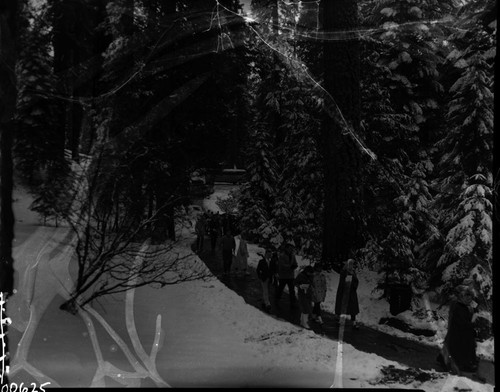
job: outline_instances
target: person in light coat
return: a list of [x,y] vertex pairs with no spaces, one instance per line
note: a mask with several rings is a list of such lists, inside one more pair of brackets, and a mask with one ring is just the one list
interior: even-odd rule
[[344,268],[341,273],[336,297],[335,310],[335,314],[338,315],[346,314],[350,316],[354,330],[359,328],[356,322],[356,316],[359,312],[359,307],[357,293],[357,289],[359,282],[355,272],[355,263],[354,259],[349,259],[345,264]]
[[312,315],[313,320],[319,323],[319,324],[323,324],[321,309],[321,303],[325,301],[327,289],[327,285],[326,276],[324,272],[320,263],[316,263],[314,266],[314,271],[312,281],[312,300],[313,304]]
[[250,275],[250,272],[248,270],[248,260],[249,254],[246,240],[239,233],[235,238],[235,242],[236,246],[234,254],[234,259],[235,275]]

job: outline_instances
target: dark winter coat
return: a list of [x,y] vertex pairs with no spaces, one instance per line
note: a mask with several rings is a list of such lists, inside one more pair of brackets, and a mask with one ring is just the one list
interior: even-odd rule
[[[294,283],[297,288],[297,294],[300,308],[302,313],[310,313],[312,309],[312,276],[308,275],[302,270],[295,279]],[[304,291],[300,286],[307,285],[307,287]]]
[[278,264],[278,254],[277,252],[273,252],[270,262],[270,271],[272,275],[273,275],[277,274]]
[[235,240],[234,237],[224,235],[222,238],[222,250],[226,252],[233,252],[236,246]]
[[472,314],[467,305],[459,302],[454,302],[450,307],[447,334],[444,343],[446,345],[451,356],[460,370],[465,371],[473,371],[477,363],[475,333],[472,322]]
[[216,237],[220,236],[222,230],[221,229],[221,225],[218,216],[214,216],[210,218],[209,223],[209,227],[208,225],[209,231],[209,235],[212,237]]
[[269,263],[265,258],[266,257],[263,257],[259,260],[258,265],[256,271],[259,279],[264,282],[270,278],[272,276],[271,267]]
[[295,272],[294,272],[298,265],[295,255],[292,253],[288,253],[284,251],[279,252],[277,270],[280,279],[293,279],[295,276]]
[[195,230],[197,235],[205,235],[206,230],[205,228],[205,224],[204,220],[200,219],[198,219],[195,225]]
[[315,272],[313,276],[312,283],[312,301],[316,303],[319,302],[324,302],[326,295],[327,290],[326,275],[322,272]]
[[[359,313],[359,307],[357,295],[357,288],[359,284],[359,281],[356,275],[350,275],[352,278],[350,285],[349,291],[346,290],[346,286],[349,284],[346,281],[347,275],[348,277],[347,271],[342,271],[340,277],[339,284],[336,296],[335,310],[335,314],[339,315],[344,314],[351,315],[355,315]],[[344,299],[344,295],[349,296],[346,298],[347,304],[347,309],[345,310],[342,309],[342,303]]]

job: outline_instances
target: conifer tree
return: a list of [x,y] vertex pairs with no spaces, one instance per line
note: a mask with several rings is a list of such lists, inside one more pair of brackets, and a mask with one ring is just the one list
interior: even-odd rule
[[449,37],[452,49],[447,59],[452,66],[459,71],[459,76],[449,89],[450,100],[447,106],[447,117],[448,131],[438,143],[441,158],[438,163],[439,176],[436,185],[439,191],[435,206],[440,212],[439,219],[440,229],[446,240],[442,255],[439,259],[437,272],[444,284],[442,291],[445,295],[453,287],[465,281],[474,286],[480,293],[480,306],[487,308],[491,307],[492,247],[492,206],[493,184],[492,166],[493,128],[493,71],[492,67],[495,53],[495,32],[496,20],[491,18],[492,2],[484,1],[472,2],[464,11],[470,16],[463,20],[460,30]]

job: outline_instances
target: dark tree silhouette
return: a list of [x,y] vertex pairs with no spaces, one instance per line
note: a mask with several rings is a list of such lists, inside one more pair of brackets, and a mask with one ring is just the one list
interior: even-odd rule
[[[14,277],[12,249],[14,234],[14,216],[12,206],[13,178],[12,147],[15,123],[14,118],[16,99],[17,95],[16,88],[16,76],[14,72],[17,53],[16,46],[18,26],[18,0],[5,0],[0,3],[0,52],[2,60],[0,64],[0,291],[7,297],[13,293],[13,281]],[[9,365],[9,358],[1,358],[3,368]],[[7,376],[2,374],[2,385],[8,384]],[[9,353],[8,342],[6,342],[5,352]],[[6,334],[6,325],[3,330]],[[0,305],[4,309],[4,303]],[[2,314],[2,318],[7,317]]]
[[[335,118],[325,114],[322,126],[321,139],[324,167],[324,214],[322,260],[327,263],[338,263],[345,261],[358,242],[360,231],[360,192],[361,186],[359,153],[352,140],[344,135],[346,125]],[[360,78],[359,41],[355,38],[339,40],[324,40],[324,80],[325,88],[340,110],[348,124],[355,132],[359,132],[360,112],[360,101],[359,82]],[[357,26],[358,20],[357,1],[349,0],[339,0],[337,1],[323,1],[323,30],[327,32],[351,30]]]

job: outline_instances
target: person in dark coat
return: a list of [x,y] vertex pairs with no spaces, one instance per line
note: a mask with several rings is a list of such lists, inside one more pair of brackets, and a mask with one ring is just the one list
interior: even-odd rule
[[293,251],[293,246],[290,242],[281,247],[278,256],[278,262],[277,267],[279,283],[275,293],[275,302],[278,304],[284,289],[287,285],[289,292],[291,306],[295,306],[297,301],[296,299],[294,282],[295,278],[295,270],[298,266],[297,260]]
[[472,323],[474,296],[472,289],[465,285],[461,285],[457,287],[456,299],[450,306],[448,322],[448,329],[441,352],[441,360],[449,370],[459,375],[463,372],[477,372],[478,360],[476,353],[476,348],[475,331]]
[[271,262],[272,252],[270,249],[266,249],[264,254],[258,263],[256,271],[258,278],[260,281],[262,286],[263,300],[264,309],[268,312],[270,312],[271,308],[269,297],[270,285],[271,287],[272,272],[270,262]]
[[276,288],[277,288],[279,283],[278,272],[278,251],[275,249],[271,250],[272,254],[270,262],[270,268],[272,276],[271,277],[271,285],[272,285]]
[[217,212],[216,214],[212,214],[209,221],[209,233],[211,241],[211,247],[212,253],[214,253],[216,248],[217,242],[222,230],[221,229],[221,225],[219,213]]
[[197,252],[201,252],[203,249],[204,242],[204,238],[206,233],[206,221],[204,216],[199,216],[196,222],[195,227],[195,231],[197,235],[196,246]]
[[310,327],[308,323],[308,319],[311,313],[312,309],[312,291],[313,275],[314,271],[312,266],[306,266],[297,276],[294,283],[298,290],[298,299],[300,311],[301,311],[300,324],[303,328],[310,329]]
[[221,241],[224,275],[228,275],[230,273],[233,256],[236,246],[235,240],[230,231],[226,231],[223,236]]
[[356,321],[356,316],[359,312],[359,307],[357,295],[357,288],[359,284],[359,281],[356,275],[354,265],[355,261],[353,259],[349,259],[346,263],[342,271],[341,271],[339,283],[336,296],[335,311],[336,316],[344,314],[350,315],[352,323],[352,327],[356,329],[358,328]]

